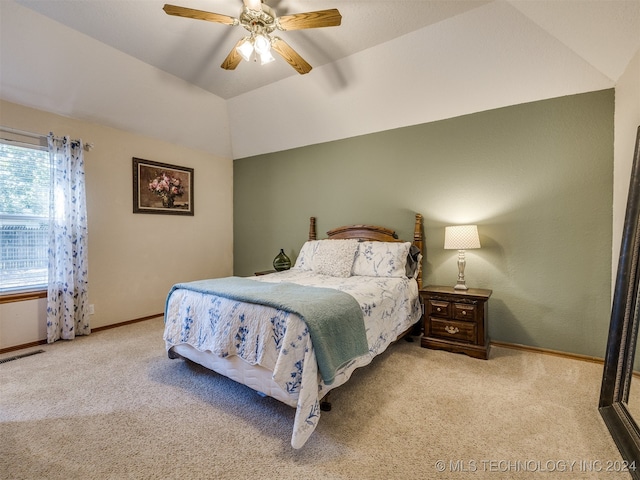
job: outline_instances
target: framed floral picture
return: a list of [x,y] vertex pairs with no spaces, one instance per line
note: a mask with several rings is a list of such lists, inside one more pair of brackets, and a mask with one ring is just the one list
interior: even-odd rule
[[178,215],[194,215],[194,169],[146,160],[133,157],[133,213],[167,214]]

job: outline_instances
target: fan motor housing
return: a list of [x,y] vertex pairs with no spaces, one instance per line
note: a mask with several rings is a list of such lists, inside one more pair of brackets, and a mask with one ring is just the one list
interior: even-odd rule
[[269,33],[270,33],[276,29],[276,15],[274,10],[266,4],[262,3],[262,10],[260,11],[249,9],[245,6],[239,17],[240,22],[243,27],[252,32],[257,26]]

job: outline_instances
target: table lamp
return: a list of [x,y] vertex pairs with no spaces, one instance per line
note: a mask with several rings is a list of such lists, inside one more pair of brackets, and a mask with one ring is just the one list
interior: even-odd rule
[[458,274],[457,283],[453,288],[457,290],[467,290],[468,288],[465,283],[464,272],[466,262],[465,257],[465,250],[470,249],[476,249],[481,247],[478,234],[477,225],[462,225],[458,226],[449,226],[445,228],[445,234],[444,249],[458,249]]

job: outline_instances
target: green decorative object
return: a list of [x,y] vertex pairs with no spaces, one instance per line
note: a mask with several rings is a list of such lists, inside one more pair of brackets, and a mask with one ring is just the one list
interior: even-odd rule
[[283,249],[281,249],[279,254],[274,258],[273,265],[276,271],[282,271],[290,269],[291,265],[291,261],[287,255],[285,254]]

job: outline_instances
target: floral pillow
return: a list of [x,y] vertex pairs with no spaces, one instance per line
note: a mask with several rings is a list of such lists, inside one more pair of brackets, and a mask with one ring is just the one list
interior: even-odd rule
[[357,254],[353,266],[353,275],[377,277],[406,277],[407,273],[406,264],[411,245],[411,242],[389,242],[367,241],[359,244]]
[[344,240],[325,240],[319,241],[318,247],[313,256],[313,271],[317,273],[338,277],[350,277],[358,246],[358,241],[354,239],[346,239]]
[[317,240],[312,240],[304,243],[300,251],[295,263],[294,268],[308,271],[313,270],[313,258],[315,251],[317,251],[319,242],[321,242]]

